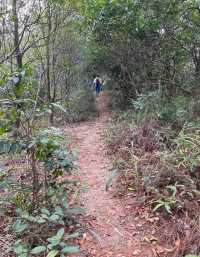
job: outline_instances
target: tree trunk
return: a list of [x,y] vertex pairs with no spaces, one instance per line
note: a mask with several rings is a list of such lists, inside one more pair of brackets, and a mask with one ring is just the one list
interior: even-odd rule
[[[56,61],[55,54],[53,54],[52,63],[52,77],[53,91],[53,95],[51,101],[53,103],[55,102],[56,98],[56,78],[55,71],[56,73],[55,68],[56,70],[55,63]],[[54,124],[54,121],[55,111],[53,106],[52,105],[50,119],[50,123],[53,127]]]
[[50,36],[51,32],[51,14],[50,3],[47,3],[47,19],[48,25],[47,38],[46,55],[46,70],[47,86],[47,99],[50,104],[51,101],[51,86],[50,69],[50,40],[51,34]]
[[[51,97],[51,79],[50,75],[51,63],[50,49],[51,31],[52,26],[51,21],[51,9],[49,1],[47,4],[47,25],[48,23],[47,34],[46,51],[46,74],[47,92],[47,100],[49,104],[50,104],[52,100]],[[51,110],[52,114],[50,114],[49,121],[50,124],[53,125],[53,110],[51,107]]]
[[[17,0],[13,0],[12,5],[12,9],[14,24],[13,38],[14,40],[14,46],[16,58],[16,65],[18,70],[22,69],[23,64],[22,63],[22,54],[20,49],[19,30],[19,24],[17,6]],[[15,130],[14,135],[16,138],[19,134],[20,124],[20,105],[18,104],[16,108],[17,110],[17,115],[15,124],[16,126],[16,132]],[[21,76],[19,75],[18,79],[19,79],[17,83],[15,85],[15,90],[16,98],[20,98],[19,89],[21,80]]]
[[16,55],[17,68],[22,68],[22,54],[20,49],[19,32],[19,24],[17,8],[17,0],[13,0],[12,7],[13,14],[14,26],[14,32],[13,30],[14,36],[14,47]]
[[192,92],[193,97],[199,97],[200,95],[200,56],[196,55],[195,58],[194,62],[195,66],[195,83],[196,83],[195,87]]
[[33,210],[35,209],[37,205],[38,195],[38,190],[39,186],[37,170],[36,163],[35,155],[34,150],[31,150],[31,157],[30,155],[31,160],[31,164],[32,178],[32,195],[33,193],[32,204]]

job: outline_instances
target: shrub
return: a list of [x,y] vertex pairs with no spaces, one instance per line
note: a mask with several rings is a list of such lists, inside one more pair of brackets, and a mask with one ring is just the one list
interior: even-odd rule
[[[67,202],[64,202],[64,194],[62,200],[54,209],[50,210],[46,208],[43,208],[36,213],[32,215],[29,213],[20,209],[17,210],[18,216],[12,228],[14,232],[17,239],[12,248],[15,254],[20,257],[33,256],[37,256],[44,253],[48,256],[55,256],[59,253],[62,257],[66,253],[75,253],[79,252],[79,247],[73,246],[70,240],[79,237],[79,232],[73,232],[73,233],[69,230],[69,226],[73,224],[72,216],[80,213],[80,209],[70,208],[67,204]],[[65,193],[67,191],[62,191]]]
[[[15,196],[11,195],[7,199],[10,203],[5,211],[11,215],[15,221],[11,228],[14,233],[15,239],[15,243],[11,250],[18,256],[22,257],[39,255],[44,253],[48,256],[53,256],[53,253],[58,254],[63,257],[65,253],[73,253],[78,252],[78,247],[71,245],[70,240],[79,236],[77,232],[75,233],[76,228],[75,217],[83,212],[80,208],[76,208],[68,205],[68,199],[67,197],[70,192],[70,180],[66,179],[59,179],[72,171],[74,158],[71,152],[66,150],[66,145],[60,142],[63,140],[60,130],[51,128],[37,133],[27,145],[23,145],[19,144],[21,153],[27,149],[34,149],[34,167],[35,171],[32,183],[28,174],[24,173],[22,177],[14,182],[12,177],[13,175],[8,173],[4,173],[0,184],[7,193],[10,189]],[[5,141],[6,148],[2,149],[9,149]],[[10,213],[8,209],[12,210]],[[73,228],[69,229],[71,225]]]
[[[115,153],[117,159],[120,160],[120,166],[118,161],[115,162],[115,168],[122,171],[121,175],[125,181],[126,191],[132,190],[137,192],[138,196],[145,196],[146,200],[151,202],[154,210],[164,209],[168,213],[184,211],[185,209],[192,214],[200,209],[196,201],[199,196],[200,181],[199,170],[199,135],[200,133],[198,128],[191,125],[183,128],[176,138],[174,133],[168,127],[164,127],[157,121],[149,120],[141,122],[137,125],[129,120],[128,122],[120,118],[110,124],[108,142],[111,153]],[[194,204],[191,209],[190,203],[191,199]]]
[[66,114],[64,115],[64,119],[69,122],[74,122],[87,120],[97,115],[97,110],[95,105],[95,101],[94,94],[91,87],[89,85],[85,85],[83,84],[74,89],[71,93],[69,97],[66,101]]
[[143,94],[138,97],[137,100],[132,101],[133,106],[136,113],[135,120],[140,121],[143,119],[154,119],[158,120],[163,123],[171,123],[175,128],[183,126],[185,122],[191,119],[196,111],[194,106],[198,107],[197,106],[196,101],[192,100],[188,97],[182,96],[176,96],[171,99],[164,99],[159,91],[154,91],[147,94]]
[[[179,132],[173,130],[169,127],[164,126],[162,122],[158,120],[149,119],[138,122],[134,121],[134,113],[126,112],[114,118],[110,123],[107,134],[107,141],[111,154],[114,154],[113,163],[113,171],[107,183],[107,189],[111,185],[114,178],[117,185],[116,189],[120,196],[127,194],[130,200],[132,196],[134,203],[138,203],[138,209],[140,214],[141,209],[152,214],[144,214],[158,219],[155,225],[151,224],[151,230],[155,230],[160,242],[174,247],[174,243],[180,241],[180,246],[176,250],[176,256],[199,256],[197,255],[185,255],[191,253],[199,254],[200,245],[199,220],[200,202],[200,170],[199,165],[200,161],[199,157],[200,149],[200,127],[198,123],[193,123],[185,124]],[[168,255],[166,256],[174,256],[174,252]],[[182,106],[182,100],[179,106]]]
[[155,119],[159,118],[160,114],[160,108],[162,104],[162,100],[161,95],[159,91],[152,91],[147,94],[143,94],[139,95],[137,99],[132,101],[132,106],[133,104],[134,109],[137,114],[136,120],[142,120],[143,118],[147,119],[151,119],[151,118]]

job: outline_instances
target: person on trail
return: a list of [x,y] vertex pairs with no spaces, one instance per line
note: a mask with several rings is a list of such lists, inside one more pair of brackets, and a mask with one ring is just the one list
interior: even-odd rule
[[102,82],[99,76],[97,75],[95,78],[93,83],[95,88],[96,94],[96,96],[99,96],[101,90],[102,84]]

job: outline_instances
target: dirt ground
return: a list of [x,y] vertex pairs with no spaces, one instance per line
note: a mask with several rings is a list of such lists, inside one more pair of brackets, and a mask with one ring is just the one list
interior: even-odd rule
[[99,111],[99,117],[91,122],[83,122],[73,126],[72,132],[73,136],[77,139],[78,145],[77,147],[79,159],[79,175],[82,185],[85,185],[85,190],[81,193],[80,198],[81,203],[85,209],[90,227],[87,233],[85,233],[81,244],[81,254],[75,256],[80,257],[122,257],[141,256],[150,257],[154,256],[150,246],[143,244],[141,239],[145,236],[143,232],[142,225],[136,217],[136,213],[128,212],[127,211],[128,206],[123,204],[123,200],[116,197],[110,191],[106,191],[106,182],[108,181],[112,168],[112,162],[107,154],[107,148],[103,137],[108,121],[111,116],[111,112],[109,110],[109,98],[107,92],[103,92],[101,96],[96,99],[97,106]]

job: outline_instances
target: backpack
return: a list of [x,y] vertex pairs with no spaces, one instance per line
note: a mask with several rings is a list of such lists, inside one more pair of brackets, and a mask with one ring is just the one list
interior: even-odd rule
[[100,81],[98,77],[96,80],[96,86],[100,86]]

